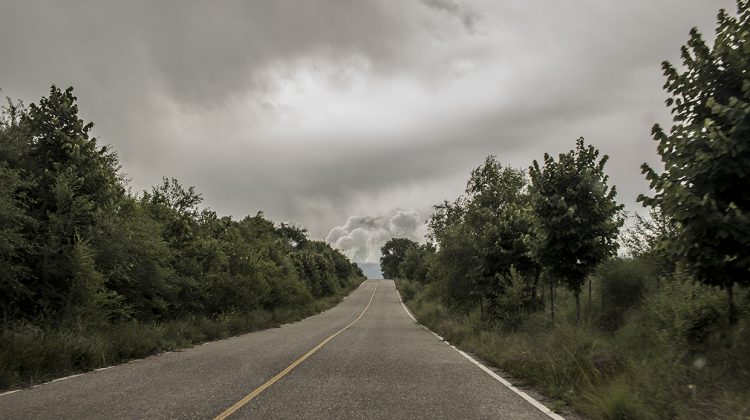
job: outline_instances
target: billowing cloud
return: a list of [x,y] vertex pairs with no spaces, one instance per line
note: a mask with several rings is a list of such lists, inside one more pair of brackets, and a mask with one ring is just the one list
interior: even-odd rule
[[426,232],[426,226],[416,210],[403,210],[395,209],[386,214],[374,217],[368,216],[352,216],[347,219],[345,225],[333,227],[326,237],[326,241],[343,252],[354,261],[367,263],[378,262],[381,255],[380,248],[390,239],[395,237],[412,239],[419,242],[424,240],[424,236]]

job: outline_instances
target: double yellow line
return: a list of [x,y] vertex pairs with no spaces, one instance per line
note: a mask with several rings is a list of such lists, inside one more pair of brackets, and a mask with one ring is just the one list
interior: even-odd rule
[[361,319],[370,306],[372,302],[380,282],[378,281],[368,303],[356,319],[344,327],[322,341],[309,351],[288,366],[265,383],[257,388],[233,405],[217,416],[216,415],[215,420],[221,420],[225,419],[238,410],[276,382],[285,376],[305,360],[334,338],[352,326]]

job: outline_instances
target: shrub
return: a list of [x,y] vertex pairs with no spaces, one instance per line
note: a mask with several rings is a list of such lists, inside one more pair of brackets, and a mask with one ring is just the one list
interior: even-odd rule
[[597,270],[595,275],[600,285],[599,289],[602,309],[601,320],[604,327],[611,330],[617,329],[622,324],[624,315],[626,311],[640,304],[649,283],[655,275],[650,265],[640,259],[621,259],[617,258],[602,264]]

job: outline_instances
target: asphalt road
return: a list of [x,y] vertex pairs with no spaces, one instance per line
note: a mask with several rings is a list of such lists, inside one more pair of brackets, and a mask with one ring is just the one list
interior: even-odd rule
[[[341,303],[332,309],[297,323],[202,345],[183,351],[167,353],[0,396],[0,418],[17,419],[106,418],[214,418],[234,406],[229,418],[451,418],[550,419],[544,413],[435,336],[414,322],[402,305],[392,281],[366,281]],[[248,395],[264,385],[268,387],[248,401]]]

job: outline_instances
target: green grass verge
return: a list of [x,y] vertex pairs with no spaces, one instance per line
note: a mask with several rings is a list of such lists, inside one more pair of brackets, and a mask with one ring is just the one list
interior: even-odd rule
[[642,305],[628,312],[622,325],[615,331],[602,330],[597,314],[603,312],[595,294],[591,308],[584,303],[585,312],[581,323],[576,323],[573,297],[561,291],[556,303],[558,314],[556,322],[552,324],[548,312],[527,314],[519,327],[505,328],[502,323],[481,321],[478,313],[462,313],[445,305],[440,298],[440,292],[414,282],[397,281],[397,286],[409,309],[420,322],[462,349],[473,353],[528,385],[556,400],[551,407],[568,405],[585,416],[597,419],[657,419],[674,418],[697,419],[748,419],[750,415],[750,323],[746,314],[735,326],[723,325],[721,316],[704,309],[717,306],[723,297],[722,292],[709,289],[697,291],[700,286],[674,280],[649,294]]
[[193,317],[163,322],[145,323],[132,321],[111,325],[103,329],[88,331],[83,335],[67,329],[41,327],[26,323],[6,326],[0,333],[0,390],[29,386],[72,374],[83,372],[163,352],[187,348],[202,343],[278,326],[299,320],[333,307],[358,284],[333,296],[320,299],[302,307],[290,308],[279,308],[271,311],[259,310],[248,313],[226,313],[213,318]]

